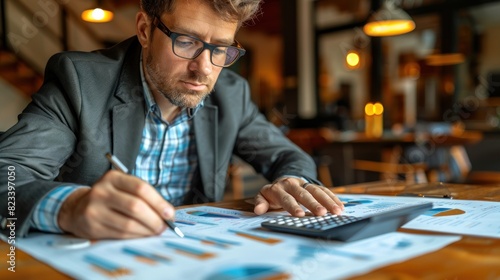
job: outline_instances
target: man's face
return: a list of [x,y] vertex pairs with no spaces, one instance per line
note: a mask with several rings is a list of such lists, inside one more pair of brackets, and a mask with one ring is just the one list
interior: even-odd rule
[[[222,68],[211,63],[209,50],[204,50],[197,58],[190,60],[178,57],[172,52],[172,42],[170,38],[157,28],[155,28],[153,36],[149,37],[148,47],[143,49],[145,62],[145,74],[151,89],[168,99],[173,105],[184,108],[192,108],[197,106],[212,90]],[[172,14],[163,14],[160,20],[173,32],[191,35],[209,43],[229,45],[233,43],[237,26],[237,22],[229,22],[221,20],[213,10],[202,1],[195,0],[193,1],[178,1],[175,10]]]

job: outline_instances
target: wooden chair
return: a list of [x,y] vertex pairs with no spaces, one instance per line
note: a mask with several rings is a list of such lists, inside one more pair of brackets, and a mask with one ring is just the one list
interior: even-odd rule
[[466,149],[462,146],[452,146],[450,149],[450,169],[455,169],[455,173],[459,172],[461,178],[463,178],[462,182],[467,183],[480,185],[489,184],[500,184],[500,172],[494,171],[490,171],[472,170],[472,166],[467,153]]
[[363,160],[353,160],[353,169],[358,170],[381,173],[381,179],[386,180],[400,180],[399,176],[403,176],[405,181],[410,184],[411,183],[423,183],[427,182],[427,177],[425,172],[427,168],[427,165],[423,163],[406,164],[398,163],[382,162]]

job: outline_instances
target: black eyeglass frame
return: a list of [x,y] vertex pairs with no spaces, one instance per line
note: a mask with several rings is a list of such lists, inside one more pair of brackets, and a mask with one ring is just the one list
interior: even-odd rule
[[[153,19],[152,25],[156,27],[171,39],[172,43],[172,52],[177,56],[185,59],[194,60],[207,48],[210,52],[210,60],[213,65],[220,67],[228,67],[235,63],[239,58],[243,56],[246,52],[246,51],[237,40],[231,45],[221,45],[211,44],[204,41],[196,37],[186,34],[179,33],[171,31],[161,20],[158,16]],[[181,56],[176,53],[174,49],[174,44],[176,40],[179,36],[186,36],[202,43],[203,47],[196,52],[193,57],[187,57]],[[212,58],[214,50],[220,47],[230,47],[234,48],[238,51],[238,55],[228,64],[224,65],[218,65],[214,63]]]

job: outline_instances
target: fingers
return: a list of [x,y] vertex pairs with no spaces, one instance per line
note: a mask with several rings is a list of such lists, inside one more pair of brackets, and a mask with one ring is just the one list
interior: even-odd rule
[[[303,216],[306,214],[302,208],[292,196],[287,193],[277,185],[273,184],[264,186],[259,194],[255,198],[256,205],[254,209],[254,212],[259,215],[266,213],[270,209],[268,208],[275,209],[282,208],[296,216]],[[263,191],[267,192],[267,196],[264,196]]]
[[111,171],[106,174],[108,177],[110,183],[118,189],[133,195],[141,199],[149,205],[158,215],[164,219],[173,220],[175,216],[175,210],[173,206],[169,203],[151,186],[137,177],[125,174],[115,171]]
[[116,171],[110,171],[105,174],[94,186],[69,196],[61,207],[58,219],[63,230],[71,232],[76,235],[88,238],[130,238],[157,235],[166,229],[164,219],[174,219],[174,208],[151,186],[138,178]]
[[130,220],[130,223],[136,225],[140,224],[140,225],[149,229],[149,235],[154,234],[161,233],[165,224],[162,218],[143,200],[135,196],[125,192],[115,191],[107,200],[109,208],[119,213],[117,220],[108,224],[111,226],[118,225],[126,231],[135,232],[132,226],[124,228],[126,220]]
[[[299,202],[312,212],[314,215],[319,216],[325,215],[327,213],[327,209],[322,205],[329,203],[326,200],[322,199],[315,199],[315,198],[308,190],[302,189],[298,189],[294,191],[300,194],[296,196],[298,201]],[[320,202],[324,201],[323,203]]]
[[[300,202],[305,206],[312,212],[316,215],[324,215],[328,211],[334,214],[341,214],[344,209],[344,205],[336,195],[327,188],[325,187],[312,184],[308,184],[304,190],[308,192],[312,195],[312,200],[303,202]],[[315,205],[316,201],[323,206],[325,210],[324,212]],[[306,204],[311,204],[312,207],[310,207]]]
[[162,222],[156,229],[152,229],[143,223],[138,221],[134,219],[130,219],[129,216],[121,215],[121,213],[114,213],[111,211],[109,211],[109,216],[102,224],[112,231],[116,237],[114,238],[128,238],[128,236],[139,237],[143,237],[160,234],[162,232],[166,229],[166,225]]
[[91,194],[91,200],[96,203],[100,203],[130,219],[135,220],[136,223],[140,223],[150,229],[150,234],[159,234],[164,224],[162,213],[158,213],[152,204],[159,199],[162,201],[156,203],[168,204],[159,194],[154,188],[136,177],[124,174],[120,172],[110,171],[93,187]]
[[258,193],[255,198],[255,202],[254,213],[258,215],[261,215],[267,212],[268,211],[270,206],[269,203],[261,193]]
[[344,205],[335,194],[325,187],[309,183],[301,184],[304,182],[297,178],[286,178],[280,180],[276,183],[264,186],[259,194],[256,198],[256,205],[254,211],[257,214],[262,214],[264,210],[264,199],[271,208],[277,208],[281,207],[293,215],[298,217],[306,215],[300,205],[301,204],[317,216],[325,215],[328,211],[334,214],[340,214],[344,209]]
[[150,236],[157,233],[136,220],[132,219],[122,214],[105,207],[98,208],[87,208],[87,211],[81,217],[82,221],[86,226],[84,227],[78,232],[80,236],[87,238],[97,239],[110,238],[115,239],[134,238]]

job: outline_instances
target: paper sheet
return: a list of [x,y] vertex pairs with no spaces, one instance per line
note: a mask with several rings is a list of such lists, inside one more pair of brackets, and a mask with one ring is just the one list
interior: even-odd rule
[[463,235],[472,235],[486,237],[500,238],[500,202],[445,199],[384,196],[366,195],[341,195],[340,198],[345,203],[346,209],[344,214],[349,215],[362,215],[369,212],[379,211],[388,207],[395,207],[407,203],[412,203],[416,201],[427,201],[433,203],[433,209],[414,219],[403,226],[403,228],[421,230],[435,231]]
[[18,241],[18,247],[38,259],[73,277],[81,279],[257,279],[282,276],[289,279],[328,279],[343,278],[367,272],[376,268],[401,261],[439,249],[461,238],[457,236],[443,236],[419,235],[394,232],[350,243],[321,240],[259,230],[262,221],[283,213],[271,213],[261,216],[256,216],[252,213],[211,207],[196,207],[178,210],[176,214],[176,223],[186,235],[184,239],[179,238],[170,230],[165,231],[161,236],[141,239],[90,242],[87,247],[75,246],[68,248],[57,246],[72,237],[52,234],[32,234],[27,238]]

